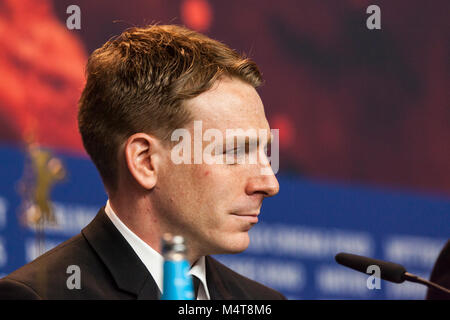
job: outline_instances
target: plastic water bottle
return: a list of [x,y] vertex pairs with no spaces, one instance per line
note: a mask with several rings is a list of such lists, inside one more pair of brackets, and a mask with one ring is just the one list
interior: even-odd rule
[[163,293],[160,300],[193,300],[194,298],[193,285],[192,278],[189,273],[190,266],[186,256],[186,245],[183,237],[178,235],[164,234],[162,241],[162,251],[164,259],[163,272]]

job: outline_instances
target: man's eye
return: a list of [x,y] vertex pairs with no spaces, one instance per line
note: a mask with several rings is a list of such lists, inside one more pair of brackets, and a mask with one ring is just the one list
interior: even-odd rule
[[269,144],[265,146],[264,150],[265,154],[269,157],[271,156],[271,145]]
[[229,155],[239,155],[244,153],[244,149],[242,148],[236,148],[228,150],[225,153]]

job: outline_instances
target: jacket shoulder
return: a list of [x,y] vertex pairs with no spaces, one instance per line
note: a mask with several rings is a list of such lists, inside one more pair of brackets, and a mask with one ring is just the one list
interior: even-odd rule
[[38,274],[44,272],[49,273],[47,272],[53,273],[53,276],[60,274],[63,268],[63,273],[65,274],[67,267],[72,264],[79,264],[81,261],[75,261],[83,258],[87,254],[86,242],[83,237],[79,234],[60,244],[35,259],[9,274],[6,278],[15,280],[23,283],[30,284],[34,282]]
[[4,279],[0,279],[0,300],[38,300],[42,299],[37,292],[26,284],[19,281],[7,278],[2,278]]
[[[11,273],[4,278],[0,280],[0,299],[72,299],[85,298],[85,294],[89,294],[96,291],[96,284],[100,282],[103,283],[112,281],[102,278],[108,277],[108,273],[82,234],[78,234],[45,253],[34,260]],[[75,290],[68,288],[67,282],[74,270],[68,267],[74,265],[80,268],[81,287],[85,290]]]

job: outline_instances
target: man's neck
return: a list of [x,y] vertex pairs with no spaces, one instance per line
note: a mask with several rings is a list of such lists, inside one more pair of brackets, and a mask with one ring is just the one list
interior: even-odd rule
[[[152,205],[148,203],[144,204],[140,201],[136,201],[129,203],[125,203],[116,199],[109,199],[109,204],[111,208],[116,215],[134,234],[160,254],[162,254],[161,247],[161,240],[164,233],[168,232],[172,232],[171,228],[162,226],[161,220],[152,209]],[[191,266],[195,264],[201,256],[191,247],[189,249],[187,258]]]
[[160,241],[162,233],[158,222],[157,224],[157,219],[152,217],[153,213],[146,211],[149,209],[141,206],[138,201],[129,204],[122,201],[117,201],[117,199],[109,199],[109,205],[119,219],[135,234],[142,240],[155,250],[161,254]]

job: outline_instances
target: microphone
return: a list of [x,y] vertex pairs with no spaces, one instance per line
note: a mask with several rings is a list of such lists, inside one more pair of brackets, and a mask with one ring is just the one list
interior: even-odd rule
[[430,281],[408,272],[406,270],[402,265],[394,263],[348,253],[338,253],[335,257],[336,262],[342,265],[361,272],[366,273],[369,266],[374,265],[378,266],[380,269],[380,277],[381,279],[396,283],[401,283],[405,281],[408,281],[422,284],[427,286],[444,292],[450,295],[450,290]]

